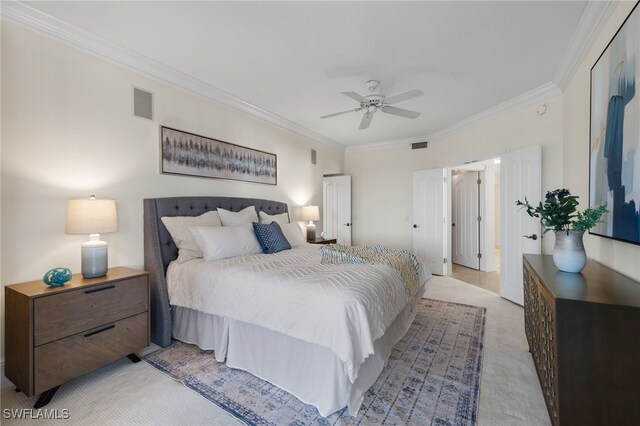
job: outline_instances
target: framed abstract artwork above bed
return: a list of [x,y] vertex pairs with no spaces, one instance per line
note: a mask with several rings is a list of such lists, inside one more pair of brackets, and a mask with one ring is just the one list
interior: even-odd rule
[[590,233],[635,244],[640,244],[640,103],[637,83],[640,79],[640,9],[637,2],[634,8],[597,61],[591,70],[590,170],[589,189],[589,206],[593,207],[606,203],[609,211],[604,218],[604,222],[592,229]]
[[277,155],[202,136],[162,126],[160,130],[161,148],[161,173],[195,176],[277,185]]

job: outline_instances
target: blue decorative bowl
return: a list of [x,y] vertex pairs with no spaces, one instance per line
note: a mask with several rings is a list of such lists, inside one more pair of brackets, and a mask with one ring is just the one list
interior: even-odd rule
[[66,268],[53,268],[43,275],[43,282],[49,286],[58,287],[62,286],[68,281],[72,278],[72,273],[70,269]]

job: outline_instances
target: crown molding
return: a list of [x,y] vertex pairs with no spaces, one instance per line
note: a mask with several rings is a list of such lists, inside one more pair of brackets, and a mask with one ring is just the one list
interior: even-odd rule
[[345,151],[347,154],[356,152],[404,147],[408,148],[411,143],[428,141],[429,142],[436,142],[444,140],[478,125],[512,112],[531,106],[562,94],[561,90],[553,83],[551,82],[539,87],[486,110],[480,113],[458,122],[450,126],[432,134],[419,137],[409,138],[364,145],[348,146]]
[[552,81],[488,109],[480,113],[463,120],[452,125],[431,135],[428,140],[434,142],[445,139],[480,124],[504,115],[533,105],[557,96],[562,95],[561,91]]
[[24,27],[40,34],[104,59],[108,61],[175,87],[201,98],[250,116],[262,122],[272,125],[309,140],[342,151],[346,148],[341,144],[273,113],[223,91],[211,85],[119,45],[106,40],[18,1],[1,1],[1,19]]
[[564,91],[582,63],[585,58],[619,3],[618,1],[589,1],[587,4],[583,13],[564,53],[553,80],[560,89]]
[[618,2],[589,1],[572,36],[553,81],[531,91],[461,121],[430,135],[348,147],[282,117],[234,96],[200,80],[88,32],[18,1],[1,1],[1,20],[14,23],[48,37],[185,91],[193,95],[242,113],[306,139],[347,153],[363,151],[395,148],[427,140],[431,142],[445,139],[479,124],[507,113],[561,94],[584,59],[618,4]]

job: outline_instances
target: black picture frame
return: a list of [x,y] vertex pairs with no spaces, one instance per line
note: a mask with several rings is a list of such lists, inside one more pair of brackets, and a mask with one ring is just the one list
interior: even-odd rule
[[636,128],[640,120],[640,89],[637,84],[640,79],[640,10],[638,1],[590,70],[590,128],[589,151],[589,206],[593,208],[606,203],[609,211],[603,218],[604,222],[589,230],[590,234],[628,243],[640,245],[640,184],[640,130]]
[[164,126],[160,126],[160,170],[162,174],[181,175],[273,185],[277,185],[277,155],[208,137]]

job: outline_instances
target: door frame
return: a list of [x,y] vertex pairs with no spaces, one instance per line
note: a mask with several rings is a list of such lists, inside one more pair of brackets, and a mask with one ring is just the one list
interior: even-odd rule
[[[347,174],[338,174],[334,175],[323,175],[322,189],[323,211],[322,220],[323,226],[323,230],[329,232],[328,218],[331,213],[328,208],[329,204],[326,191],[328,182],[332,182],[335,186],[342,180],[346,180],[342,184],[348,187],[348,202],[343,205],[343,211],[336,211],[336,234],[329,233],[330,238],[336,238],[340,244],[351,245],[353,234],[352,230],[353,226],[352,215],[352,176]],[[341,223],[345,221],[347,223]]]
[[[493,251],[493,247],[488,247],[488,242],[496,239],[487,237],[487,228],[488,206],[486,205],[488,168],[479,165],[475,168],[471,168],[468,164],[463,166],[460,162],[456,165],[446,167],[447,171],[448,193],[452,194],[453,169],[458,169],[469,166],[468,170],[482,172],[482,182],[479,195],[480,200],[479,213],[482,218],[482,222],[480,226],[480,248],[482,255],[479,263],[480,271],[486,271],[490,265],[495,269],[495,255]],[[448,252],[447,254],[449,259],[452,259],[452,238],[453,238],[451,226],[449,226],[447,236],[449,243]],[[452,204],[450,199],[447,208],[447,216],[452,219]],[[447,274],[450,276],[453,274],[452,270],[453,262],[449,262]],[[474,161],[474,162],[481,163],[500,157],[493,157],[483,160]]]
[[[429,235],[440,235],[442,246],[435,259],[431,256],[437,251],[430,251],[428,243],[426,250],[426,258],[423,259],[425,263],[435,275],[449,275],[451,260],[447,256],[450,251],[450,243],[447,239],[450,231],[449,227],[450,205],[449,201],[450,195],[450,179],[447,178],[447,168],[433,168],[435,169],[417,170],[413,171],[413,234],[413,249],[417,256],[422,259],[422,254],[420,250],[416,250],[416,231],[425,236],[426,222],[434,225],[436,231]],[[418,191],[419,187],[417,182],[427,178],[432,182],[436,182],[433,187],[437,193],[436,200],[440,199],[440,204],[436,203],[436,207],[441,206],[432,210],[426,209],[417,209],[415,201],[419,198],[417,194],[424,194],[424,191]],[[423,214],[418,214],[417,211],[422,212],[433,211],[435,216],[436,222],[421,219],[426,219]],[[440,224],[441,228],[437,225]]]
[[[472,157],[468,156],[455,161],[449,161],[441,167],[446,170],[446,186],[445,190],[450,199],[452,191],[452,169],[461,167],[461,165],[466,165],[478,162],[483,162],[501,157],[510,152],[520,150],[528,147],[528,146],[510,148],[512,147],[492,151],[488,151]],[[451,241],[452,237],[451,226],[447,226],[446,237],[448,242],[447,253],[447,259],[452,259],[452,248]],[[484,200],[486,196],[486,186],[481,184],[481,209],[483,217],[485,219],[487,206]],[[448,222],[452,215],[451,203],[449,199],[445,209]],[[446,265],[446,275],[452,276],[452,262],[448,261]],[[481,258],[481,270],[485,270],[488,265],[485,258],[483,263]],[[481,238],[486,242],[487,238],[481,233]],[[486,232],[485,227],[481,226],[481,232]],[[500,199],[500,208],[502,209],[502,202]],[[504,237],[501,234],[501,240]],[[493,263],[495,266],[495,258]]]
[[[512,151],[502,157],[501,180],[501,256],[500,293],[501,297],[523,306],[524,298],[522,283],[523,278],[522,259],[522,253],[533,253],[540,254],[542,250],[541,239],[525,239],[526,234],[540,234],[540,225],[537,219],[528,217],[515,206],[516,200],[528,197],[530,201],[534,205],[542,199],[542,145],[532,145]],[[519,171],[509,178],[508,174],[512,170],[512,166]]]
[[[484,209],[486,192],[484,192],[486,167],[481,169],[475,170],[466,170],[454,176],[451,168],[451,181],[452,191],[450,201],[452,212],[450,223],[450,227],[452,236],[450,244],[451,250],[451,263],[455,263],[481,271],[485,269],[484,267],[486,246],[484,238],[485,232],[485,216],[486,212]],[[477,191],[477,208],[475,217],[467,218],[463,221],[471,220],[473,230],[470,232],[477,233],[477,246],[472,249],[475,254],[473,259],[474,267],[457,263],[453,255],[457,246],[456,241],[458,241],[460,226],[460,216],[453,217],[454,207],[455,202],[458,198],[459,193],[453,184],[456,177],[465,176],[460,179],[466,179],[466,175],[473,176],[475,190]],[[477,256],[478,252],[483,254],[479,259]],[[454,239],[454,223],[456,223],[455,230],[455,242]],[[483,221],[476,220],[479,215]],[[458,166],[454,169],[461,170]],[[456,207],[456,213],[460,213]],[[481,184],[476,183],[479,179]],[[458,261],[463,260],[458,257]]]

